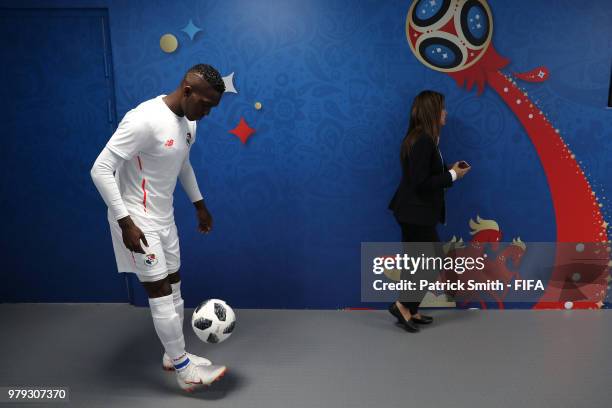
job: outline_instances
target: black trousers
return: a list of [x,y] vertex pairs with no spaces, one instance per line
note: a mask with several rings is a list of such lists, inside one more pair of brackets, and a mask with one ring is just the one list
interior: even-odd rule
[[[438,234],[435,226],[425,226],[412,224],[400,223],[402,234],[402,242],[440,242]],[[401,302],[402,305],[409,309],[410,313],[414,315],[414,314],[418,313],[418,309],[427,291],[421,291],[416,296],[417,301],[405,302]]]

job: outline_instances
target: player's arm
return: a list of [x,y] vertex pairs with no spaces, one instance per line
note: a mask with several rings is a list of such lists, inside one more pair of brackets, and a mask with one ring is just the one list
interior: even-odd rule
[[206,206],[203,198],[199,189],[195,173],[188,157],[187,157],[184,162],[179,175],[179,179],[183,188],[196,209],[196,213],[198,221],[198,228],[200,232],[208,233],[212,228],[212,217]]
[[144,234],[135,224],[131,218],[122,199],[118,186],[114,177],[114,173],[124,161],[130,161],[138,152],[145,151],[149,148],[151,130],[144,115],[133,109],[126,114],[91,169],[91,174],[93,181],[112,214],[122,230],[122,238],[125,245],[130,251],[145,253],[141,245],[141,239],[148,247]]
[[122,230],[123,241],[127,248],[132,251],[141,253],[145,253],[141,245],[140,240],[147,246],[149,246],[143,233],[134,223],[129,214],[123,201],[117,184],[114,176],[114,172],[120,165],[125,160],[105,147],[96,160],[90,172],[93,181],[114,218],[118,223]]

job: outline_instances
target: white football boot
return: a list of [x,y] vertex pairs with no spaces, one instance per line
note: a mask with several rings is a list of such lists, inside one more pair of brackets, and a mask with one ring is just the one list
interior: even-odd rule
[[[198,356],[187,352],[187,356],[193,364],[204,366],[208,366],[213,365],[211,361],[203,357]],[[170,357],[165,353],[164,354],[162,360],[162,366],[165,371],[174,371],[175,368]]]
[[182,389],[187,392],[192,392],[210,385],[224,376],[227,370],[226,366],[212,365],[204,366],[191,363],[184,368],[176,371],[177,382]]

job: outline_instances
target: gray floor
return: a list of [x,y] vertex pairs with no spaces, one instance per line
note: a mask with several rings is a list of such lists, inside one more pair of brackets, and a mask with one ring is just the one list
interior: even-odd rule
[[605,407],[612,403],[612,313],[605,311],[476,311],[434,310],[435,324],[417,334],[409,334],[394,326],[391,316],[381,311],[315,311],[237,310],[238,320],[235,333],[226,343],[205,346],[190,329],[186,330],[188,349],[230,367],[228,375],[208,390],[194,395],[183,394],[177,388],[173,374],[160,369],[161,346],[155,336],[148,309],[122,305],[0,304],[1,349],[0,385],[65,385],[71,388],[71,402],[63,406],[94,407],[246,407],[250,408],[351,407],[556,407]]

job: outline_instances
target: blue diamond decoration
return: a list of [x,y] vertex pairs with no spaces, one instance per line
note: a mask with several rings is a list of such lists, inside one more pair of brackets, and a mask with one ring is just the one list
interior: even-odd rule
[[186,33],[190,38],[192,40],[193,40],[195,35],[202,30],[194,24],[192,20],[190,19],[188,24],[183,28],[180,30]]

